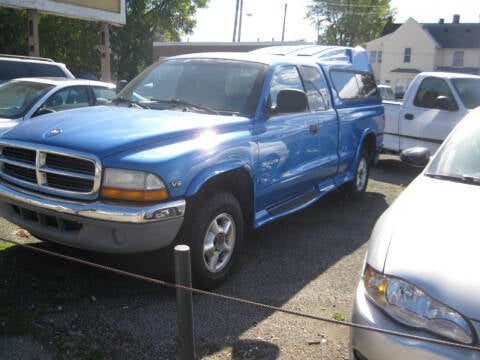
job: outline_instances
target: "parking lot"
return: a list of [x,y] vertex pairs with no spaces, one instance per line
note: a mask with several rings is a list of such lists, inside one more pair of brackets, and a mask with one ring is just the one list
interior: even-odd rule
[[[0,270],[3,275],[0,290],[0,359],[20,358],[25,359],[177,359],[178,353],[175,292],[169,288],[164,288],[33,252],[16,246],[0,251]],[[305,210],[265,226],[251,235],[243,250],[234,272],[228,281],[214,292],[316,316],[349,320],[353,296],[371,230],[377,218],[420,171],[403,164],[394,156],[382,156],[379,165],[372,170],[366,198],[353,204],[339,191]],[[202,359],[348,359],[348,328],[288,314],[203,295],[194,295],[194,324],[197,356]],[[144,258],[113,259],[70,250],[51,245],[38,244],[42,247],[125,269],[143,271],[141,266],[135,266],[134,262],[145,262]],[[0,237],[26,241],[36,241],[2,220]]]

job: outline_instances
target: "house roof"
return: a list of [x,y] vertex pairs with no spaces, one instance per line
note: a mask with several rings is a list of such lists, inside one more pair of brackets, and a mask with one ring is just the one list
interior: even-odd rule
[[480,68],[474,67],[454,67],[444,66],[440,66],[436,68],[437,71],[448,72],[452,72],[469,74],[473,74],[480,75]]
[[422,71],[418,69],[402,68],[396,68],[392,70],[391,71],[391,72],[402,73],[409,73],[416,74],[421,72]]
[[476,49],[480,48],[480,23],[452,23],[448,24],[444,23],[443,24],[439,23],[431,24],[426,23],[422,24],[423,28],[430,33],[430,34],[442,48],[455,48]]

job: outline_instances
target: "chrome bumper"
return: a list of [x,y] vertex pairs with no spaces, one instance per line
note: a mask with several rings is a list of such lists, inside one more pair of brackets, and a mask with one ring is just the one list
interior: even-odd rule
[[104,203],[98,201],[90,203],[83,203],[76,201],[68,201],[55,198],[40,196],[23,189],[17,191],[16,187],[0,183],[0,197],[9,202],[20,203],[26,206],[76,216],[99,220],[127,223],[139,224],[165,220],[179,217],[183,217],[186,203],[184,199],[148,206],[122,206]]
[[175,239],[183,223],[186,203],[183,199],[150,206],[120,206],[97,201],[90,203],[57,199],[39,195],[0,182],[0,216],[13,223],[27,230],[37,237],[70,246],[95,251],[113,253],[135,253],[155,250],[168,247]]

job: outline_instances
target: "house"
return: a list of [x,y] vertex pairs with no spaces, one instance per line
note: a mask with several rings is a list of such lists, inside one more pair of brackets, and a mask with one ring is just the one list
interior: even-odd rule
[[367,43],[366,48],[369,54],[377,81],[381,84],[390,85],[396,93],[403,93],[410,82],[417,73],[424,71],[441,71],[458,72],[474,74],[480,74],[480,23],[460,23],[460,15],[454,15],[452,23],[447,23],[442,19],[437,23],[419,23],[411,17],[402,25],[391,23],[391,18],[387,23],[383,32],[383,36]]

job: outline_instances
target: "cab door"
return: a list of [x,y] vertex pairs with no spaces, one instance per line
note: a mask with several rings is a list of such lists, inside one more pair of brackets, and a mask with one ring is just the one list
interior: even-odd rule
[[[459,106],[448,83],[443,79],[435,77],[427,77],[420,84],[412,104],[411,100],[400,112],[399,117],[400,150],[412,147],[421,146],[429,148],[432,153],[436,150],[456,124],[466,115],[466,111]],[[439,109],[435,101],[439,95],[451,99],[451,107],[448,109]]]
[[[256,209],[265,212],[260,217],[269,217],[282,212],[286,212],[311,200],[316,196],[315,190],[322,174],[322,162],[325,162],[325,154],[322,155],[322,147],[331,149],[325,152],[330,152],[337,142],[337,134],[327,135],[325,131],[330,120],[336,119],[334,111],[326,109],[322,114],[312,110],[310,106],[300,111],[287,113],[276,112],[277,102],[277,96],[281,90],[300,90],[307,94],[311,91],[306,88],[298,68],[294,65],[283,65],[275,68],[271,77],[269,89],[269,98],[266,118],[257,125],[258,147],[259,151],[256,169]],[[323,175],[336,172],[336,168],[330,168]]]

